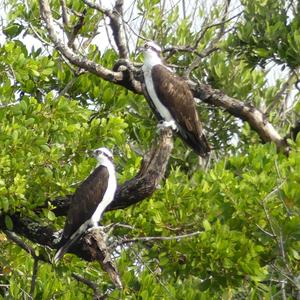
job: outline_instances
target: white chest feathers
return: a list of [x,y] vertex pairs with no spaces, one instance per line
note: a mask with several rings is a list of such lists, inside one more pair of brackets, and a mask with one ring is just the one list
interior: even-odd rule
[[163,119],[167,122],[174,122],[174,120],[172,116],[166,106],[164,106],[158,97],[155,90],[151,73],[152,68],[156,66],[154,64],[154,66],[150,64],[145,60],[145,62],[142,68],[144,76],[145,83],[147,91],[151,99],[157,110]]
[[109,175],[107,188],[105,192],[102,200],[99,204],[97,208],[91,218],[91,226],[96,227],[101,218],[104,211],[109,204],[113,201],[117,185],[115,170],[114,166],[111,161],[110,162],[108,159],[101,162],[101,165],[103,165],[107,168]]

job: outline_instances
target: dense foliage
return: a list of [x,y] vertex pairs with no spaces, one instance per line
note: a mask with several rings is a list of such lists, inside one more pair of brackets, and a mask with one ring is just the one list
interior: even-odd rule
[[[196,232],[200,232],[187,238],[130,243],[118,246],[114,254],[124,289],[120,291],[114,288],[109,279],[96,262],[88,263],[71,254],[65,256],[57,267],[40,261],[33,293],[34,299],[92,299],[93,290],[72,278],[75,272],[97,284],[100,294],[107,294],[107,299],[243,299],[268,299],[272,298],[293,299],[300,295],[300,161],[299,157],[300,139],[290,140],[291,150],[288,156],[278,151],[273,143],[262,144],[258,136],[247,123],[238,120],[221,109],[199,102],[199,112],[207,130],[210,143],[214,148],[210,165],[205,170],[198,165],[198,158],[180,140],[176,139],[166,178],[152,197],[128,208],[106,213],[102,224],[121,222],[129,227],[116,227],[111,236],[112,242],[125,237],[156,236],[169,237]],[[14,225],[10,216],[16,213],[33,218],[44,224],[53,224],[58,230],[64,225],[64,218],[55,216],[52,205],[37,213],[36,208],[56,197],[72,193],[78,184],[89,174],[95,163],[87,154],[86,150],[106,146],[113,149],[119,182],[123,182],[138,173],[142,154],[148,150],[156,133],[156,121],[143,97],[72,65],[49,44],[48,34],[40,21],[38,1],[33,0],[25,1],[9,0],[6,7],[7,13],[3,33],[6,37],[0,45],[0,210],[8,230],[13,230]],[[131,4],[136,6],[133,14],[142,18],[140,33],[150,38],[154,38],[165,47],[193,45],[203,32],[195,51],[202,53],[214,41],[215,50],[203,57],[190,77],[222,90],[226,94],[262,110],[268,119],[282,135],[287,134],[299,114],[299,92],[294,85],[298,79],[300,42],[299,5],[298,1],[268,0],[242,0],[240,6],[223,19],[225,2],[206,11],[200,2],[183,13],[181,1],[176,7],[169,4],[165,7],[158,1],[140,0]],[[11,299],[28,299],[32,283],[33,257],[0,233],[0,294]],[[85,48],[87,57],[111,69],[119,55],[109,44],[99,46],[99,41]],[[103,15],[87,7],[83,1],[66,1],[69,8],[78,13],[86,9],[85,21],[80,33],[82,37],[89,38],[95,26],[103,19]],[[196,59],[194,51],[174,51],[167,61],[176,65],[180,74]],[[24,239],[37,253],[45,252],[52,256],[55,252]],[[60,1],[50,2],[55,19],[60,20]],[[28,48],[28,37],[39,39],[38,46]],[[79,21],[73,13],[67,33]],[[131,59],[135,61],[132,37],[129,41]],[[275,80],[269,80],[277,71],[283,73]],[[135,26],[137,21],[132,17],[128,22]]]

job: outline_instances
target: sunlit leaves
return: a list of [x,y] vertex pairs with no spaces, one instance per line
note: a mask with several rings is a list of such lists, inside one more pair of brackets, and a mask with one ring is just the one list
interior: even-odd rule
[[232,51],[237,53],[252,66],[259,64],[263,66],[270,60],[283,64],[285,63],[292,68],[296,68],[300,63],[297,53],[299,53],[299,21],[296,15],[291,16],[286,5],[285,1],[267,1],[242,1],[245,8],[245,19],[244,23],[239,25],[237,29],[235,42],[230,47]]

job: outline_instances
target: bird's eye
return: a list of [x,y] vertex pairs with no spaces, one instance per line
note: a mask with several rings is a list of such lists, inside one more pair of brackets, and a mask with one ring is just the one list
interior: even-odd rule
[[147,44],[145,44],[145,48],[148,49],[151,47]]

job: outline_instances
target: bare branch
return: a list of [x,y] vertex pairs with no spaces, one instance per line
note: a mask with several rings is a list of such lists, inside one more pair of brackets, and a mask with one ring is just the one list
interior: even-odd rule
[[200,99],[204,102],[214,106],[221,107],[234,116],[244,121],[248,122],[252,129],[256,131],[264,143],[265,142],[274,142],[278,148],[286,153],[289,151],[289,148],[286,141],[277,131],[262,112],[256,108],[250,105],[248,105],[234,98],[230,97],[226,95],[221,91],[217,89],[213,89],[210,85],[198,83],[197,85],[190,83],[190,86],[193,92],[195,97]]
[[93,299],[101,300],[99,299],[105,299],[105,294],[104,296],[100,296],[100,292],[98,288],[97,284],[89,280],[78,274],[74,273],[72,273],[72,277],[78,281],[81,282],[86,285],[93,290],[94,294]]
[[[241,15],[243,13],[240,13],[228,19],[224,19],[225,15],[224,16],[221,22],[215,23],[207,26],[202,30],[200,35],[193,46],[175,46],[169,47],[164,49],[163,52],[173,52],[171,53],[178,52],[188,52],[193,53],[198,56],[198,57],[203,58],[207,56],[212,52],[218,49],[216,48],[219,48],[215,46],[217,41],[221,38],[224,33],[225,27],[224,25],[228,22]],[[210,42],[210,46],[202,51],[203,52],[197,52],[196,50],[201,40],[209,29],[218,26],[220,26],[220,30],[217,35],[215,39],[214,39]],[[227,9],[226,12],[227,14]]]
[[195,43],[193,47],[195,49],[197,49],[200,42],[203,38],[208,30],[214,27],[222,26],[221,27],[221,29],[218,35],[219,36],[221,31],[221,36],[223,31],[224,33],[224,25],[229,22],[240,16],[244,12],[241,12],[227,19],[226,18],[228,10],[228,6],[227,9],[226,9],[222,19],[220,22],[214,23],[206,26],[202,29],[198,38],[197,38]]
[[105,9],[98,4],[93,3],[88,0],[82,0],[83,2],[91,8],[95,9],[101,12],[107,16],[110,20],[110,24],[116,45],[117,46],[120,58],[125,59],[129,57],[127,48],[126,44],[126,40],[123,26],[122,22],[123,16],[123,0],[116,0],[115,5],[112,11],[107,9]]
[[68,47],[69,47],[76,50],[76,48],[74,44],[74,42],[78,34],[84,25],[84,21],[86,13],[86,8],[79,17],[77,24],[73,27],[73,30],[69,35]]
[[160,133],[158,144],[153,144],[149,154],[144,157],[140,170],[136,176],[130,180],[126,181],[125,183],[117,188],[115,199],[108,208],[108,210],[113,210],[127,207],[140,201],[152,195],[155,190],[164,176],[171,152],[173,148],[172,131],[168,128],[167,128]]
[[194,60],[187,69],[184,74],[184,78],[188,79],[192,71],[198,67],[201,64],[202,58],[206,57],[212,53],[218,50],[219,48],[217,45],[220,40],[225,33],[225,24],[240,16],[243,13],[241,12],[232,17],[228,19],[227,19],[230,0],[225,0],[225,6],[223,15],[221,20],[219,23],[215,23],[207,26],[201,31],[200,35],[192,48],[196,50],[198,47],[200,42],[203,38],[208,30],[214,27],[216,27],[220,26],[220,29],[217,34],[210,42],[201,53],[199,53],[198,57],[194,59]]
[[297,78],[295,73],[291,73],[288,78],[286,82],[283,83],[280,89],[276,95],[274,96],[273,100],[269,106],[268,106],[266,110],[266,114],[269,114],[280,101],[282,96],[283,96],[287,89],[288,89],[294,84],[294,80]]
[[148,237],[138,237],[127,239],[122,239],[113,243],[110,247],[112,249],[113,249],[118,246],[125,244],[137,242],[141,242],[158,241],[177,240],[181,240],[181,239],[193,237],[201,234],[204,231],[197,231],[187,234],[180,235],[174,236],[168,236],[162,237],[164,236]]
[[67,8],[65,1],[66,0],[60,0],[60,3],[62,11],[62,18],[64,26],[67,28],[69,27],[69,21],[68,17]]
[[32,275],[30,291],[29,293],[31,297],[31,299],[33,299],[36,282],[37,275],[38,269],[38,261],[40,261],[36,258],[34,258],[33,271]]
[[80,67],[106,80],[111,82],[118,83],[123,80],[123,76],[122,72],[114,72],[100,65],[93,62],[86,58],[81,57],[73,52],[73,50],[71,49],[62,42],[55,31],[54,26],[53,19],[51,11],[48,0],[39,0],[40,8],[40,12],[41,16],[45,23],[49,34],[49,36],[52,41],[61,54],[65,56],[71,63]]
[[35,254],[35,250],[27,244],[21,239],[17,236],[17,234],[11,231],[5,230],[3,230],[7,237],[21,248],[31,255],[34,259],[35,260],[41,260],[47,262],[49,262],[50,261],[43,256],[38,256]]

